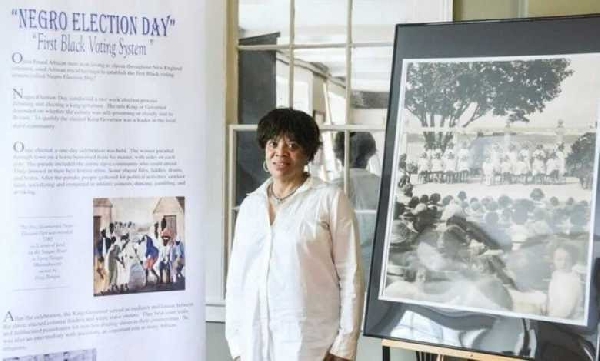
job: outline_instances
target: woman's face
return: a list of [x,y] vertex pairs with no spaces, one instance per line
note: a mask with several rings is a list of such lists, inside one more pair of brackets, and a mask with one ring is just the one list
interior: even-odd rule
[[556,270],[562,271],[566,271],[567,272],[571,270],[573,265],[573,260],[572,260],[570,255],[566,250],[559,248],[555,250],[553,262]]
[[287,136],[283,135],[270,140],[266,143],[265,150],[265,157],[268,170],[272,177],[277,180],[284,181],[293,181],[301,178],[308,159],[302,147],[294,141],[290,140]]

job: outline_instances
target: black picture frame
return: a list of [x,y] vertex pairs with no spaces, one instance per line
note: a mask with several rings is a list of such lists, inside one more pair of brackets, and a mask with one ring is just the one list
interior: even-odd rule
[[[386,138],[381,187],[365,316],[363,328],[365,336],[399,340],[532,360],[561,361],[598,360],[598,289],[600,282],[598,271],[600,248],[600,222],[593,222],[593,251],[589,295],[589,312],[585,325],[572,325],[501,315],[452,310],[414,304],[384,301],[379,299],[380,289],[380,278],[383,262],[390,196],[395,165],[394,154],[402,77],[403,59],[427,59],[567,55],[600,52],[600,15],[523,19],[515,20],[425,24],[403,24],[396,27],[394,59],[387,119]],[[598,213],[598,186],[594,191],[596,215]],[[400,328],[404,330],[400,333],[394,332]]]

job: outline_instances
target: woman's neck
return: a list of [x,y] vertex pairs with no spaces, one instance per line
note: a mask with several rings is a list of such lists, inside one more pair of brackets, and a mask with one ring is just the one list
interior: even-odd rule
[[272,191],[276,197],[281,198],[287,196],[293,192],[294,192],[304,183],[308,176],[308,173],[302,173],[300,176],[293,179],[287,180],[273,178]]

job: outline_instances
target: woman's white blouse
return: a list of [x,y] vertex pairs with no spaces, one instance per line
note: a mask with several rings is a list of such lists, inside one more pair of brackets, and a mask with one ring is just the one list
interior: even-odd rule
[[314,177],[310,178],[289,198],[279,206],[273,226],[269,221],[267,188],[271,180],[266,182],[244,200],[238,214],[227,280],[226,311],[226,335],[233,358],[240,356],[242,361],[295,361],[322,361],[327,352],[348,359],[354,359],[361,324],[364,290],[360,260],[359,235],[354,212],[346,195],[337,187],[326,184]]

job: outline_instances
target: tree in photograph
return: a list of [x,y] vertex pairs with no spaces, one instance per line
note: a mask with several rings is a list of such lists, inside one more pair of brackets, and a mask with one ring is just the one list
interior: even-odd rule
[[[417,118],[423,127],[432,128],[443,128],[466,127],[487,114],[504,117],[509,122],[529,122],[528,115],[544,110],[546,103],[560,95],[562,81],[574,73],[569,67],[570,61],[566,59],[540,59],[528,60],[477,62],[414,62],[408,65],[405,95],[405,108]],[[452,139],[452,131],[424,131],[427,145],[444,149]]]
[[571,151],[568,155],[566,160],[568,172],[579,179],[582,186],[587,189],[592,187],[593,172],[594,168],[596,143],[596,133],[588,132],[578,138],[571,146]]

